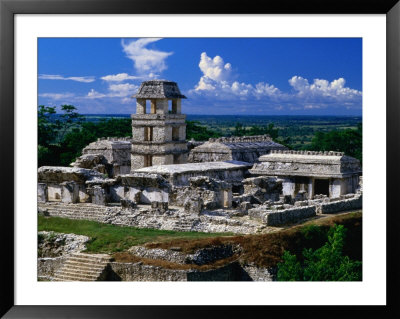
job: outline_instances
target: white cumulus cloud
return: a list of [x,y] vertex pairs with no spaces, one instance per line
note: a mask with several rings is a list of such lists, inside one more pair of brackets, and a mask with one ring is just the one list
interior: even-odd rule
[[121,82],[127,80],[139,80],[144,78],[141,76],[137,76],[129,75],[126,73],[119,73],[119,74],[103,76],[101,79],[108,82]]
[[295,90],[298,97],[301,97],[307,100],[317,100],[323,98],[330,100],[334,100],[343,102],[357,100],[361,98],[362,92],[345,86],[346,82],[344,78],[339,78],[334,80],[330,82],[326,80],[322,79],[315,79],[311,85],[308,80],[300,76],[293,76],[289,81],[289,83],[293,88]]
[[80,82],[88,83],[93,82],[95,81],[95,77],[91,76],[75,77],[77,76],[66,77],[59,75],[40,74],[38,77],[39,79],[46,80],[70,80]]
[[255,85],[237,81],[233,81],[234,76],[232,66],[230,63],[225,63],[222,57],[218,56],[218,55],[213,58],[209,57],[206,52],[202,52],[200,58],[199,67],[203,74],[195,88],[189,92],[206,96],[211,96],[220,99],[250,99],[248,98],[260,99],[264,97],[274,97],[281,94],[280,90],[272,85],[261,82]]
[[54,100],[58,100],[68,98],[74,97],[74,94],[72,93],[43,93],[39,94],[40,97],[49,98]]
[[88,93],[86,97],[92,99],[102,98],[106,96],[107,95],[98,92],[93,89],[91,89]]
[[125,83],[123,84],[113,84],[109,86],[110,94],[109,92],[108,96],[113,97],[124,97],[135,94],[137,91],[139,87],[139,86],[133,84]]
[[167,52],[151,49],[146,48],[147,45],[160,40],[160,38],[142,38],[137,40],[126,42],[123,39],[121,43],[122,44],[123,50],[129,59],[131,59],[134,63],[135,68],[139,74],[143,74],[156,73],[161,72],[167,68],[165,61],[167,57],[174,53],[172,52]]
[[229,80],[232,72],[232,68],[230,63],[225,64],[222,58],[218,55],[213,58],[208,57],[206,52],[201,53],[199,67],[202,72],[205,75],[203,76],[216,81],[224,81]]

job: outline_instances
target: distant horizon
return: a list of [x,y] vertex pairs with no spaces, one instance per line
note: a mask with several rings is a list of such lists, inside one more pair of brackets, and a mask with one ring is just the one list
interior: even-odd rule
[[[326,114],[322,115],[316,114],[281,114],[279,115],[275,114],[271,115],[261,114],[263,115],[257,114],[187,114],[183,113],[184,115],[197,116],[239,116],[243,117],[250,116],[269,117],[267,116],[276,117],[286,116],[293,117],[346,117],[362,117],[362,113],[361,115],[352,115],[344,114],[346,115],[336,114]],[[104,115],[129,116],[136,113],[82,113],[81,115]]]

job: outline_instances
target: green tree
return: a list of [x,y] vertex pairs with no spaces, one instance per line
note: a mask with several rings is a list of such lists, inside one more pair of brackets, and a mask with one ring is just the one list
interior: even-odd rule
[[200,122],[196,121],[186,121],[186,136],[188,140],[193,139],[197,141],[205,141],[209,139],[210,138],[214,138],[221,137],[221,134],[204,126],[200,125],[199,126]]
[[346,229],[341,225],[336,225],[330,229],[328,236],[328,241],[320,248],[314,251],[311,249],[304,249],[303,254],[304,260],[301,265],[296,256],[285,250],[282,258],[283,262],[278,264],[277,280],[282,281],[334,281],[358,281],[362,279],[361,262],[352,260],[347,256],[343,256],[343,251]]
[[55,108],[56,107],[47,107],[43,105],[39,105],[38,110],[38,144],[42,146],[43,147],[45,147],[51,143],[54,139],[54,131],[56,128],[55,124],[51,121],[50,116],[56,113]]
[[310,150],[319,151],[338,151],[343,152],[347,155],[354,157],[361,161],[362,161],[362,125],[358,124],[357,129],[336,130],[324,133],[325,132],[316,132],[309,148]]

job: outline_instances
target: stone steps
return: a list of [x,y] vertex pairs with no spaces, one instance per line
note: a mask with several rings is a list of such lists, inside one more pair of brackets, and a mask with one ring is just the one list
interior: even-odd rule
[[59,271],[54,275],[53,281],[96,281],[101,280],[101,277],[105,270],[110,260],[110,256],[103,254],[95,254],[73,253],[68,257],[63,265]]
[[65,204],[57,202],[58,203],[53,203],[39,204],[39,208],[46,211],[50,216],[54,216],[72,219],[85,220],[92,220],[97,221],[103,219],[110,207],[91,204],[82,203],[76,204]]

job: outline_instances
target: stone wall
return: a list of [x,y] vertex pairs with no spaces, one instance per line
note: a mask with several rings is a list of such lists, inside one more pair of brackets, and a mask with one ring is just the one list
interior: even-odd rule
[[39,258],[37,260],[37,275],[38,279],[40,279],[51,280],[54,276],[57,271],[62,267],[65,262],[67,257],[65,256],[59,256],[61,257],[49,258],[51,257]]
[[270,209],[266,209],[262,206],[257,208],[249,209],[248,213],[250,217],[256,219],[260,220],[264,223],[269,226],[277,226],[282,225],[288,223],[292,223],[297,222],[304,219],[316,216],[316,206],[294,207],[283,209],[276,209],[272,210]]
[[207,271],[191,270],[168,269],[157,266],[147,265],[140,262],[136,263],[126,263],[110,262],[110,271],[107,280],[110,281],[185,281],[234,281],[251,280],[250,276],[244,276],[243,270],[239,263],[235,262],[219,268]]
[[335,201],[337,202],[323,203],[318,206],[318,213],[323,214],[328,214],[351,210],[360,209],[362,208],[362,196],[357,196],[357,197],[345,200]]

